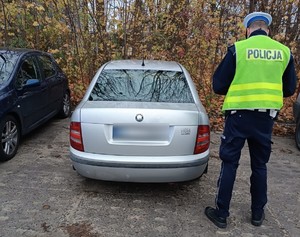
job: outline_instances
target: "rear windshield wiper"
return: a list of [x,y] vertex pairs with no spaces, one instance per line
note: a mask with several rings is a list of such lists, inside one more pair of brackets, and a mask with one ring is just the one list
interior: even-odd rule
[[[6,65],[6,60],[4,56],[1,54],[0,55],[0,56],[3,60]],[[4,65],[3,63],[0,70],[2,73],[2,70],[4,66]]]
[[1,53],[0,56],[3,60],[6,64],[6,59],[5,58]]

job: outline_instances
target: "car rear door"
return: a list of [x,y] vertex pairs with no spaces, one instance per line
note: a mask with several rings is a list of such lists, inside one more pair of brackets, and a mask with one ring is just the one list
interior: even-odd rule
[[[15,86],[17,91],[18,99],[18,107],[21,111],[23,119],[23,123],[24,129],[30,129],[36,126],[40,121],[44,119],[48,112],[47,99],[48,95],[47,88],[47,83],[43,79],[40,72],[36,58],[36,54],[31,54],[26,56],[20,61],[20,65],[15,77]],[[30,83],[34,81],[34,84]]]
[[50,110],[49,112],[53,114],[53,113],[57,113],[57,112],[61,107],[61,105],[63,97],[65,87],[64,86],[64,81],[65,79],[63,74],[58,70],[53,58],[50,55],[44,54],[38,56],[38,59],[42,73],[43,77],[44,77],[47,84],[48,90],[48,105]]

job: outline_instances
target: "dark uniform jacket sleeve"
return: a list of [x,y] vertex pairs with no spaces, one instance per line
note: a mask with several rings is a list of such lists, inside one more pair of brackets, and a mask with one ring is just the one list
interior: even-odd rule
[[283,95],[284,97],[288,97],[293,95],[296,89],[297,78],[294,65],[294,60],[292,55],[291,55],[289,63],[283,75],[283,79],[282,77],[283,83]]
[[222,95],[226,95],[230,85],[234,77],[236,65],[235,50],[235,46],[231,46],[230,48],[229,46],[227,53],[222,61],[217,68],[213,76],[213,89],[216,94]]

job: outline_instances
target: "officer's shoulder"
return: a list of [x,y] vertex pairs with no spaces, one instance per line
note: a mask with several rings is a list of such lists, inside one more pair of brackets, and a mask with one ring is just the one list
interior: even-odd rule
[[234,43],[233,45],[229,46],[228,48],[228,52],[231,52],[233,56],[234,54],[235,56],[236,51]]

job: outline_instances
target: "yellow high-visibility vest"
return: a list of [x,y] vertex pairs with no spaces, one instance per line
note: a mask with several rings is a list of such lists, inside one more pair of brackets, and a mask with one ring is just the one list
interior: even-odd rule
[[255,109],[280,109],[283,105],[282,77],[290,59],[290,51],[288,47],[264,35],[257,35],[235,43],[236,55],[236,72],[233,80],[226,95],[222,110]]

